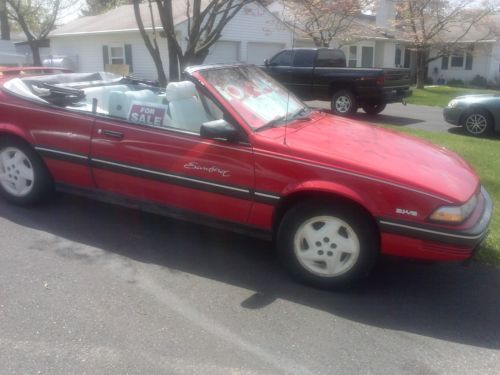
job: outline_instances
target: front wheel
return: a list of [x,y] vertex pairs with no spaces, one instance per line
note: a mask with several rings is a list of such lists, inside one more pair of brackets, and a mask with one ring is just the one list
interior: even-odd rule
[[362,106],[363,110],[368,114],[371,115],[376,115],[380,113],[386,108],[386,104],[384,103],[380,104],[366,104]]
[[52,189],[52,180],[42,160],[36,152],[28,145],[16,138],[6,137],[0,140],[0,193],[8,200],[13,203],[24,205],[36,203],[47,197]]
[[356,98],[352,92],[348,90],[339,90],[332,95],[331,104],[331,110],[333,114],[341,116],[350,116],[357,112],[358,106]]
[[463,126],[465,130],[469,135],[476,136],[483,136],[488,134],[492,131],[493,125],[493,121],[491,117],[488,112],[478,109],[467,114],[463,122]]
[[280,226],[277,237],[278,251],[282,262],[295,278],[317,287],[328,288],[347,284],[366,276],[374,265],[378,255],[379,240],[376,228],[369,216],[358,207],[332,202],[306,202],[290,209],[285,215]]

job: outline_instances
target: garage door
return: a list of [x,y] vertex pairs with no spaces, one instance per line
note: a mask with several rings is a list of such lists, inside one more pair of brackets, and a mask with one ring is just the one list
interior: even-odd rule
[[247,62],[253,64],[260,65],[264,65],[264,60],[270,58],[276,54],[276,53],[285,48],[285,44],[277,43],[248,43],[247,50]]
[[204,62],[205,64],[216,63],[233,63],[239,61],[239,56],[240,44],[239,42],[219,41],[214,44],[210,49],[210,51]]

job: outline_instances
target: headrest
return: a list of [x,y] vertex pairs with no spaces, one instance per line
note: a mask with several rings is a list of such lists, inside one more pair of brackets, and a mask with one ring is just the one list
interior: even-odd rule
[[183,81],[179,82],[171,82],[167,85],[166,92],[166,97],[168,101],[172,101],[190,98],[197,96],[197,92],[194,83],[187,81]]
[[145,89],[146,90],[132,91],[126,91],[125,94],[127,97],[133,100],[146,101],[151,101],[152,98],[154,102],[155,95],[153,91]]

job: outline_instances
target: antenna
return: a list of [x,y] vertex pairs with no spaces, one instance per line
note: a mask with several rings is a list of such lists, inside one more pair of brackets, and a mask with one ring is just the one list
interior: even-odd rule
[[[289,105],[290,99],[290,89],[288,89],[287,92],[287,101],[285,119],[284,143],[284,145],[287,145],[287,134]],[[292,64],[293,64],[295,53],[294,46],[295,48],[295,41],[296,19],[296,13],[294,13],[294,17],[292,39]],[[283,18],[286,17],[285,13],[286,5],[287,4],[284,4],[283,11]]]

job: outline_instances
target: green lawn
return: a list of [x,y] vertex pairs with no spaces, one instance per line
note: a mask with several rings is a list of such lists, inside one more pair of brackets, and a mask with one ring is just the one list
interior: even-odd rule
[[412,88],[412,96],[407,99],[407,102],[412,104],[445,107],[450,100],[458,96],[470,94],[499,93],[499,91],[491,90],[474,89],[466,88],[461,88],[445,86],[430,86],[423,89]]
[[494,203],[494,211],[491,226],[491,231],[486,241],[477,255],[477,259],[492,264],[500,265],[500,140],[498,137],[490,139],[473,138],[468,136],[455,134],[430,132],[421,130],[407,129],[402,129],[398,127],[383,125],[393,130],[410,134],[430,141],[443,146],[459,154],[475,168]]

